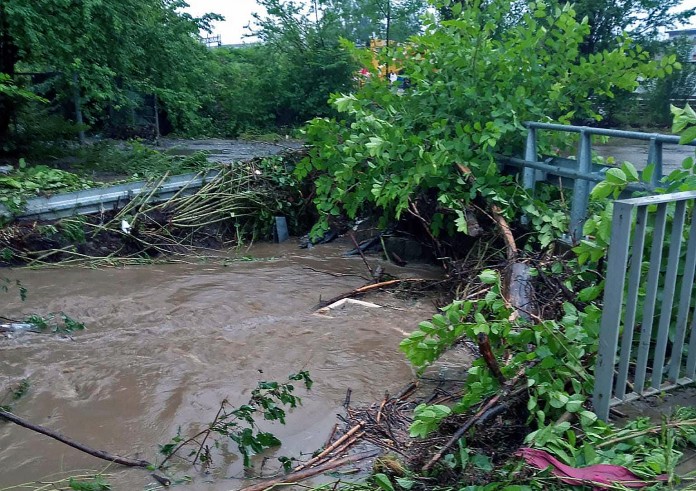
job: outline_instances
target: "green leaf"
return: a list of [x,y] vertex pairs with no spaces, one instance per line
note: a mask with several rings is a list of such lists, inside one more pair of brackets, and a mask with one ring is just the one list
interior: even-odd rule
[[651,163],[646,166],[643,170],[641,174],[641,178],[643,182],[649,183],[653,180],[652,179],[656,166],[654,163]]
[[491,460],[488,456],[481,454],[476,454],[471,457],[470,461],[473,466],[485,472],[489,472],[493,469],[493,465]]
[[382,473],[378,473],[373,476],[373,478],[376,484],[384,491],[394,491],[394,488],[388,476]]
[[407,491],[409,491],[414,486],[415,482],[414,480],[406,477],[396,477],[395,480],[401,488]]
[[479,274],[479,278],[483,283],[488,284],[494,284],[498,282],[498,272],[490,269],[486,269]]
[[633,182],[636,182],[640,180],[639,175],[634,165],[628,161],[624,161],[621,166],[621,168],[629,180]]
[[590,411],[580,411],[578,414],[580,415],[581,421],[582,426],[585,427],[595,423],[598,419],[597,415],[594,413]]
[[625,173],[620,169],[612,168],[607,171],[606,176],[606,181],[612,184],[617,185],[625,185],[627,182],[627,178]]
[[690,143],[695,140],[696,140],[696,126],[691,126],[683,131],[680,135],[680,138],[679,143],[682,144]]
[[594,199],[605,199],[614,191],[615,187],[614,185],[607,181],[603,181],[599,183],[592,189],[591,196]]

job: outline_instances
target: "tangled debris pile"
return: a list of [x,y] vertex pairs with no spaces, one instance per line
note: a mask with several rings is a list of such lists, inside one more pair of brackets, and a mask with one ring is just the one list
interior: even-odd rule
[[268,238],[272,236],[273,216],[288,215],[291,227],[297,227],[307,213],[306,200],[299,185],[291,176],[292,165],[303,155],[303,149],[287,151],[283,156],[252,159],[248,162],[221,166],[218,174],[194,193],[187,192],[186,186],[166,202],[156,203],[151,199],[168,175],[163,176],[150,182],[146,189],[119,209],[107,210],[92,215],[71,217],[52,222],[18,221],[0,229],[0,265],[84,264],[107,265],[146,262],[163,255],[181,257],[201,254],[208,249],[240,244],[244,239]]

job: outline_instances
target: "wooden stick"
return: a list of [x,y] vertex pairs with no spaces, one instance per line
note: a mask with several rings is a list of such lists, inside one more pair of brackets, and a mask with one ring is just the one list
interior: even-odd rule
[[414,381],[408,385],[399,393],[394,397],[398,401],[403,401],[409,398],[417,389],[419,385],[418,381]]
[[357,241],[353,232],[351,231],[349,234],[350,237],[361,257],[371,276],[376,283],[377,279],[373,270],[370,266],[361,248]]
[[381,420],[382,412],[385,406],[389,399],[389,393],[385,391],[385,395],[383,401],[382,401],[378,411],[376,419],[376,423],[379,424]]
[[516,258],[518,252],[512,232],[506,220],[502,215],[502,210],[496,205],[491,205],[490,207],[493,217],[501,231],[506,244],[508,261]]
[[[365,435],[365,431],[360,432],[355,434],[350,438],[340,445],[334,449],[331,453],[333,453],[335,458],[344,452],[357,441]],[[328,454],[322,460],[330,458]],[[320,462],[316,462],[312,465],[316,465]]]
[[332,304],[345,298],[361,295],[372,290],[407,282],[419,282],[426,281],[422,279],[409,278],[405,279],[395,279],[367,285],[358,288],[350,292],[342,294],[325,301],[320,301],[320,302],[316,309],[317,310],[328,305]]
[[364,426],[364,422],[360,422],[348,431],[347,433],[337,440],[318,455],[305,463],[298,466],[294,469],[296,472],[301,470],[312,465],[317,462],[334,450],[353,435],[357,432]]
[[324,446],[325,447],[331,445],[333,439],[338,428],[338,423],[335,423],[329,436]]
[[148,467],[153,465],[149,462],[144,460],[137,460],[119,456],[103,451],[94,449],[62,435],[50,429],[29,422],[24,419],[9,412],[0,409],[0,419],[4,419],[26,428],[50,437],[76,449],[100,459],[131,467]]
[[500,384],[504,384],[506,380],[501,371],[497,361],[493,353],[489,339],[485,333],[482,332],[478,334],[478,344],[479,350],[486,364]]
[[242,488],[238,491],[265,491],[279,485],[295,483],[336,468],[347,464],[356,462],[370,458],[379,454],[379,450],[375,450],[345,457],[340,459],[334,460],[313,468],[296,471],[287,475]]

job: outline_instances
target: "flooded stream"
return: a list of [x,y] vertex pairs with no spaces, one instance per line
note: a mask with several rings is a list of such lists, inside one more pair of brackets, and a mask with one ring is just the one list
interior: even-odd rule
[[[346,244],[331,244],[301,252],[294,243],[258,245],[248,253],[264,260],[215,263],[157,265],[108,269],[3,270],[1,275],[20,280],[30,293],[23,304],[15,294],[2,294],[1,315],[17,318],[36,312],[62,311],[85,323],[88,329],[69,336],[27,333],[10,339],[0,337],[0,389],[28,378],[31,384],[28,394],[14,406],[15,413],[95,448],[152,461],[161,460],[157,453],[158,444],[167,443],[180,426],[184,435],[192,424],[210,422],[225,397],[235,406],[244,403],[259,380],[285,380],[289,374],[306,368],[316,383],[309,393],[298,387],[304,405],[290,414],[287,425],[265,426],[284,442],[276,454],[295,457],[324,445],[350,387],[353,405],[381,400],[386,389],[395,394],[412,376],[412,370],[398,350],[399,341],[435,310],[430,298],[402,299],[386,292],[368,297],[383,308],[354,307],[329,317],[312,314],[316,303],[364,284],[365,267],[359,258],[341,258]],[[140,490],[154,481],[145,470],[112,466],[31,431],[8,423],[0,423],[0,488],[38,479],[60,471],[107,469],[114,490]],[[176,487],[183,490],[227,490],[241,487],[241,459],[234,458],[218,467],[219,480],[186,468],[194,482]],[[388,271],[403,277],[434,277],[439,270],[429,266],[413,269],[388,267]],[[275,458],[266,472],[277,470]]]

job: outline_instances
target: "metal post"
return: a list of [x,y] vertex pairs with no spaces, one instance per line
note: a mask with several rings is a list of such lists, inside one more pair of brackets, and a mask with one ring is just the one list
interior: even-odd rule
[[[589,196],[589,182],[584,179],[575,179],[573,193],[570,221],[570,236],[572,244],[578,243],[582,237],[582,231],[587,212]],[[591,134],[583,130],[580,135],[580,140],[577,158],[578,162],[578,171],[581,175],[590,173],[591,169]]]
[[615,396],[619,399],[624,399],[626,392],[626,388],[629,370],[635,325],[643,257],[648,210],[646,206],[637,208],[636,223],[631,251],[631,255],[628,284],[628,291],[626,297],[626,306],[623,325],[623,331],[619,361],[619,367],[616,379]]
[[[529,162],[537,162],[537,149],[536,128],[529,128],[528,131],[525,149],[525,160]],[[523,171],[523,185],[525,189],[534,190],[536,170],[531,168],[525,167]]]
[[663,174],[663,146],[662,142],[657,140],[657,139],[654,135],[650,140],[648,159],[647,164],[654,164],[654,169],[651,180],[651,184],[656,187],[658,186]]
[[657,337],[655,342],[652,378],[652,387],[657,390],[661,387],[663,379],[663,371],[669,337],[669,333],[672,322],[672,310],[675,294],[675,290],[680,263],[681,249],[686,208],[686,201],[681,200],[676,203],[672,226],[671,236],[667,264],[662,293],[662,300]]
[[595,412],[599,418],[605,421],[608,419],[613,387],[615,364],[619,335],[619,331],[622,309],[626,267],[629,248],[632,212],[632,205],[619,202],[615,202],[613,215],[610,248],[608,257],[606,281],[604,296],[604,309],[602,317],[600,332],[599,347],[595,372],[595,385],[593,397],[593,404]]
[[640,339],[638,347],[636,366],[634,380],[634,391],[638,394],[642,394],[645,387],[646,371],[649,359],[653,328],[656,301],[657,301],[662,261],[662,250],[666,229],[667,203],[657,204],[657,209],[653,221],[653,236],[650,255],[649,269],[645,291]]
[[694,283],[693,283],[696,265],[696,220],[692,216],[687,247],[687,251],[684,266],[684,273],[680,283],[680,299],[673,344],[671,351],[671,361],[668,381],[674,383],[678,383],[682,361],[682,353],[685,339]]

